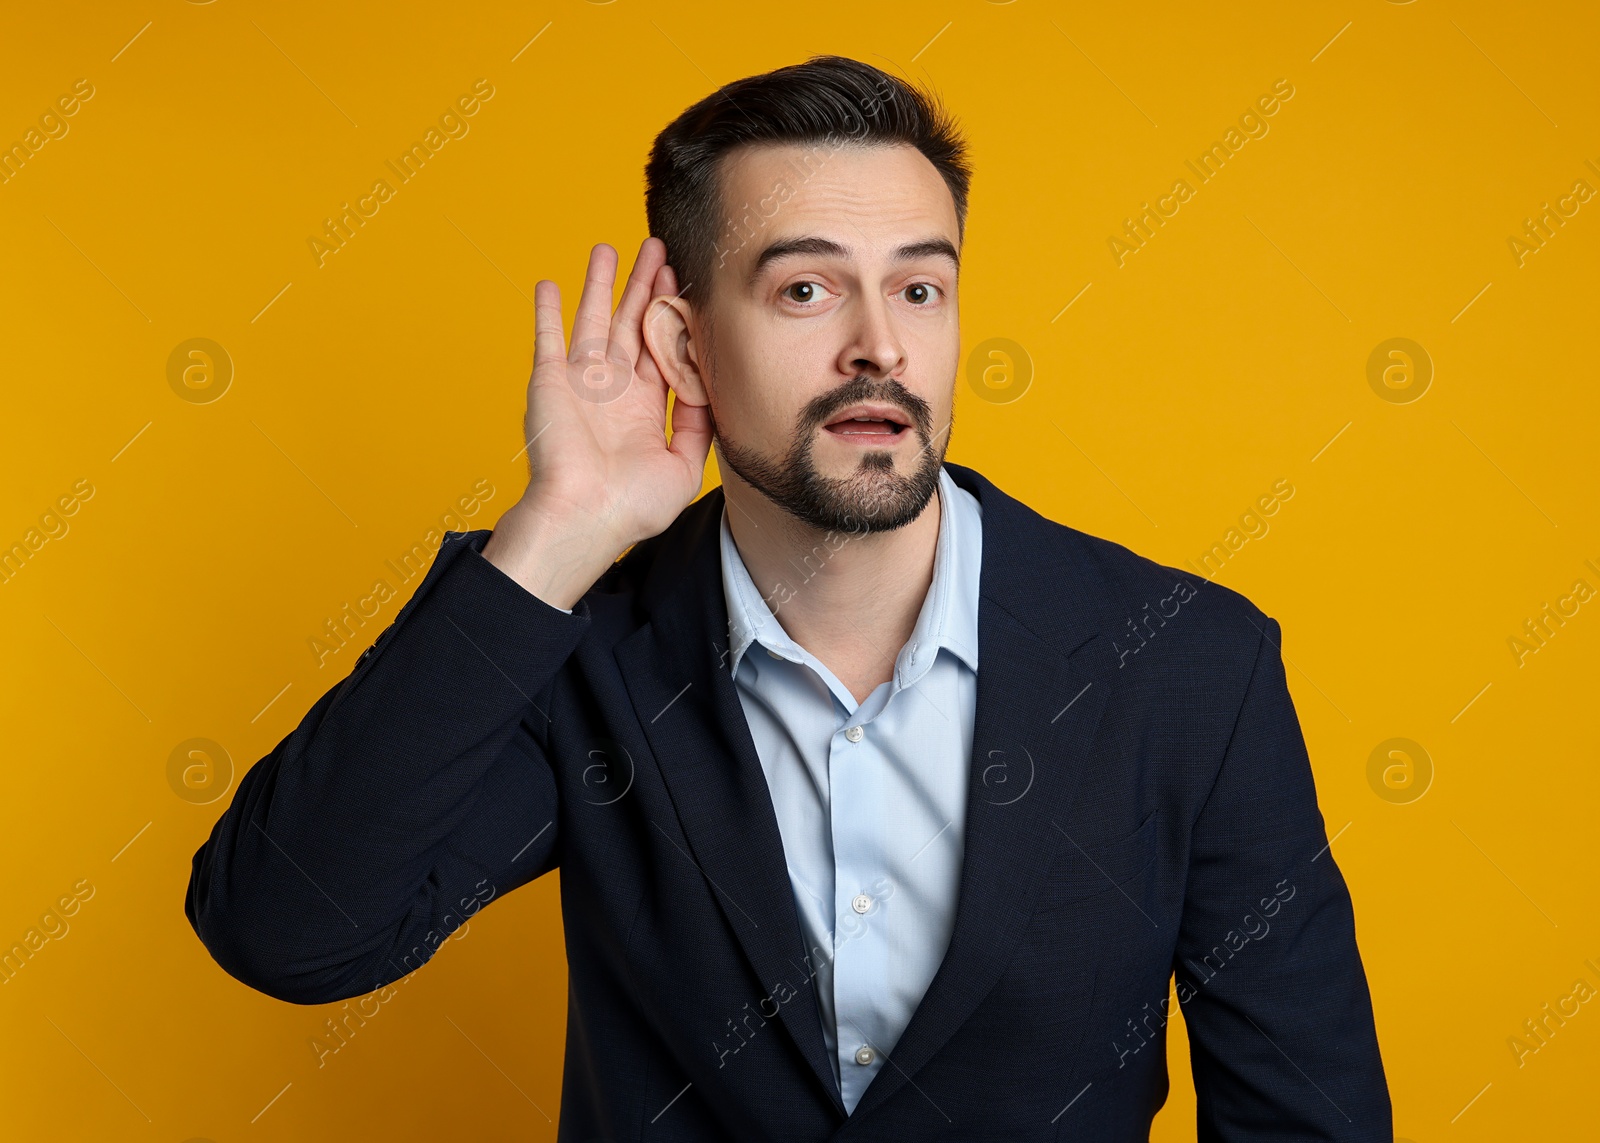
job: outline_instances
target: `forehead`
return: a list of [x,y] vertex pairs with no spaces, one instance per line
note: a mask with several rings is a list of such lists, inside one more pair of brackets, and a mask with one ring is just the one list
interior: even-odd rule
[[842,145],[821,141],[810,144],[765,144],[740,148],[727,156],[720,171],[723,247],[730,239],[741,248],[733,260],[745,265],[773,239],[815,235],[833,240],[857,253],[939,236],[959,247],[959,232],[952,194],[931,162],[910,145]]

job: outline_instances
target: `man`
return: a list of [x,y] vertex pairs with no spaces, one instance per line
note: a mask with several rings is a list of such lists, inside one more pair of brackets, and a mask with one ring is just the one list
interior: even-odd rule
[[[647,169],[650,230],[614,313],[615,250],[595,246],[568,348],[555,284],[538,283],[535,356],[525,428],[532,479],[492,532],[452,533],[415,596],[345,679],[250,773],[194,863],[186,912],[218,963],[248,985],[298,1004],[351,998],[411,971],[482,904],[559,866],[571,990],[560,1136],[563,1140],[1141,1140],[1166,1096],[1165,1033],[1172,976],[1188,1026],[1202,1140],[1390,1140],[1390,1109],[1348,893],[1332,857],[1278,649],[1279,625],[1240,596],[1043,518],[969,468],[945,462],[959,355],[956,288],[970,171],[955,127],[931,98],[867,65],[829,56],[730,85],[685,112],[658,137]],[[713,442],[725,484],[696,500]]]

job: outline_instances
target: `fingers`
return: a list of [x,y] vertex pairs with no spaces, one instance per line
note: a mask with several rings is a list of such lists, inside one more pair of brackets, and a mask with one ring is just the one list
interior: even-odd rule
[[535,286],[535,336],[534,367],[535,373],[544,364],[564,362],[566,355],[564,340],[560,289],[554,281],[541,280]]
[[603,348],[608,338],[612,308],[612,294],[618,260],[617,251],[608,244],[601,243],[594,246],[589,259],[585,282],[576,313],[573,331],[573,349],[581,347],[586,351],[597,346]]
[[631,362],[639,361],[642,338],[642,322],[659,276],[659,269],[665,263],[666,247],[660,239],[651,237],[645,240],[640,249],[610,328],[611,355],[622,354]]

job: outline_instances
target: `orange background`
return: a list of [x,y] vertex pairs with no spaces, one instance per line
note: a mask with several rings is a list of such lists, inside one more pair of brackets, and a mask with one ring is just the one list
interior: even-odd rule
[[[1600,189],[1590,5],[1379,2],[1076,10],[1027,0],[782,6],[559,2],[455,6],[155,2],[8,6],[1,18],[0,137],[26,149],[0,190],[6,377],[0,435],[0,544],[35,543],[0,584],[8,793],[0,807],[0,940],[40,946],[0,989],[0,1119],[16,1139],[553,1138],[563,1046],[565,977],[554,876],[486,911],[319,1067],[313,1039],[340,1009],[284,1005],[235,983],[211,962],[181,912],[190,860],[246,768],[288,733],[416,587],[390,566],[485,481],[466,526],[487,528],[521,491],[520,432],[536,279],[554,277],[574,300],[589,244],[605,239],[630,254],[643,237],[642,164],[653,133],[716,84],[830,50],[934,84],[967,125],[977,169],[963,279],[965,345],[1011,340],[1010,388],[960,384],[951,454],[1054,518],[1180,566],[1223,543],[1212,572],[1277,618],[1335,852],[1351,886],[1401,1138],[1424,1141],[1578,1137],[1592,1123],[1600,1006],[1584,1003],[1520,1061],[1510,1040],[1583,981],[1600,990],[1600,918],[1593,833],[1600,605],[1572,595],[1575,580],[1599,589],[1595,284],[1600,201],[1579,205],[1529,252],[1508,242],[1580,180]],[[1208,182],[1186,169],[1280,78],[1295,92]],[[384,172],[481,78],[494,92],[408,183]],[[384,177],[396,192],[320,264],[308,240]],[[1109,240],[1181,178],[1195,192],[1118,265]],[[1194,1138],[1185,1044],[1174,1022],[1174,1089],[1155,1138]],[[363,597],[379,608],[354,642],[318,663],[310,640]],[[1389,338],[1412,340],[1410,387],[1369,384],[1368,359]],[[1560,598],[1578,610],[1520,662],[1507,641]],[[81,78],[94,92],[31,151],[24,137]],[[1240,518],[1281,479],[1295,490],[1268,519]],[[1416,747],[1368,767],[1375,747],[1398,737]],[[173,352],[197,337],[219,345],[207,362]],[[222,754],[171,757],[193,738],[217,743]]]

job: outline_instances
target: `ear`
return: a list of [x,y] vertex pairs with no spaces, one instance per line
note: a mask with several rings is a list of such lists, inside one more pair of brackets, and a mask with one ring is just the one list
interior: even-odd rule
[[705,378],[700,361],[702,340],[696,336],[697,323],[693,307],[679,296],[663,295],[651,299],[644,318],[643,330],[646,346],[663,378],[683,403],[691,405],[707,405],[709,400]]

